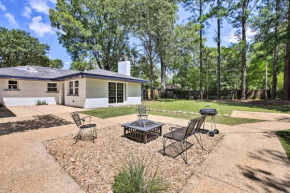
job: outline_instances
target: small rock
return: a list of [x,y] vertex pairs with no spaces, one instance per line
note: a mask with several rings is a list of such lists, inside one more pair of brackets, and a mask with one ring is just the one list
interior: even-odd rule
[[166,110],[162,110],[162,112],[168,112]]
[[113,193],[113,191],[111,190],[109,191],[107,192],[109,193]]
[[183,111],[182,114],[187,114],[187,112]]
[[199,115],[201,113],[196,113],[194,114]]
[[73,164],[76,160],[74,158],[71,158],[70,160]]
[[193,114],[192,115],[196,113],[192,112],[189,112],[189,114]]
[[222,116],[220,115],[222,114],[217,114],[218,117]]
[[226,117],[229,117],[229,114],[225,114],[222,116]]

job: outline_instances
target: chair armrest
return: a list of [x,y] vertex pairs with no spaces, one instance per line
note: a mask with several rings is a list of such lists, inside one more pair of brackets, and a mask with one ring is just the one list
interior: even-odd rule
[[170,127],[169,130],[171,131],[179,129],[178,127]]
[[81,119],[83,122],[84,125],[85,119],[90,118],[89,123],[90,125],[92,116],[84,116],[86,117],[82,117]]

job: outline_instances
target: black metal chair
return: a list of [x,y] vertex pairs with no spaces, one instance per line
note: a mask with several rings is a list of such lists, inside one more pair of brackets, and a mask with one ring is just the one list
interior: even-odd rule
[[[201,135],[200,137],[200,141],[195,134],[199,131],[201,127],[205,120],[206,116],[201,116],[201,117],[190,120],[187,127],[182,127],[180,128],[172,127],[168,129],[172,132],[163,135],[163,155],[167,155],[165,150],[166,150],[166,142],[169,138],[171,144],[167,146],[168,147],[172,145],[172,147],[179,153],[173,157],[175,158],[179,155],[180,155],[187,165],[187,150],[194,145],[187,141],[187,140],[190,136],[194,135],[199,144],[203,150],[205,150],[202,143],[201,139]],[[177,142],[181,149],[180,153],[179,150],[176,144],[176,142]],[[183,154],[185,151],[185,155]]]
[[147,109],[145,105],[139,105],[137,109],[135,110],[138,111],[138,116],[137,114],[138,118],[139,119],[143,119],[144,117],[147,121],[148,117],[148,114],[149,110]]
[[[70,114],[75,123],[79,129],[79,131],[76,137],[74,144],[81,138],[84,130],[90,128],[91,130],[91,136],[93,143],[94,141],[94,139],[97,138],[96,125],[97,124],[91,124],[91,116],[87,116],[82,118],[81,119],[78,112],[74,112]],[[90,118],[89,123],[90,124],[85,124],[85,122],[87,118]]]

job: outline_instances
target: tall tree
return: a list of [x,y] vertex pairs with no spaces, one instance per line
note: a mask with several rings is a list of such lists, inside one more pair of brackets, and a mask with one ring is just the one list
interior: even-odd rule
[[275,31],[274,35],[275,39],[274,54],[273,72],[273,78],[272,89],[271,100],[274,100],[276,98],[276,94],[277,78],[277,70],[278,64],[279,46],[279,35],[280,11],[280,0],[276,0],[275,3]]
[[284,65],[284,78],[283,95],[283,100],[290,100],[290,0],[287,1],[287,6],[284,7],[287,7],[287,20],[286,31],[285,44],[285,48]]
[[[153,99],[154,79],[154,71],[157,59],[157,53],[162,61],[162,65],[164,65],[165,56],[164,48],[160,47],[165,45],[166,40],[162,40],[168,38],[168,34],[172,27],[172,21],[174,21],[175,15],[177,8],[175,1],[169,0],[157,0],[153,1],[147,0],[131,0],[129,4],[130,10],[134,10],[131,14],[129,18],[127,18],[131,30],[134,36],[140,40],[142,49],[144,53],[147,57],[150,68],[150,75],[151,99]],[[163,75],[165,72],[164,66],[163,66],[162,73]],[[161,78],[164,79],[164,77]]]
[[223,19],[227,14],[227,10],[226,5],[228,5],[227,1],[217,0],[211,5],[211,8],[207,16],[209,18],[215,17],[217,20],[217,34],[216,39],[218,56],[217,57],[217,95],[217,99],[220,99],[220,95],[221,75],[221,37],[221,31]]
[[46,44],[41,44],[38,39],[31,36],[29,32],[14,29],[10,30],[6,29],[7,28],[0,27],[0,56],[2,56],[2,62],[0,67],[10,67],[22,65],[30,65],[49,66],[49,59],[46,55],[49,50],[49,46]]
[[242,81],[241,86],[241,99],[244,100],[246,99],[246,76],[247,56],[247,37],[246,39],[247,24],[249,17],[252,11],[255,8],[256,4],[260,1],[256,0],[235,0],[237,1],[233,1],[232,5],[230,6],[229,15],[229,20],[235,28],[240,28],[241,26],[241,39],[240,43],[242,47],[242,51],[241,62],[242,63],[241,68],[241,73],[242,71],[241,78]]
[[191,19],[199,24],[199,60],[200,78],[199,85],[200,95],[200,99],[203,99],[203,40],[204,28],[204,24],[205,20],[204,19],[206,7],[210,1],[211,0],[183,0],[185,8],[190,11],[191,11],[193,15],[192,15]]
[[51,64],[53,68],[59,68],[59,69],[63,68],[64,65],[62,60],[60,59],[53,59],[55,60],[50,60],[50,64]]
[[77,60],[81,57],[86,57],[91,59],[95,59],[99,68],[109,70],[115,70],[117,66],[117,62],[128,52],[128,31],[127,26],[123,25],[122,18],[124,7],[123,1],[117,0],[58,0],[54,9],[50,9],[50,16],[51,25],[59,30],[58,35],[59,42],[65,47],[70,54],[73,60]]
[[174,45],[173,34],[176,18],[176,13],[178,8],[177,6],[177,2],[174,0],[162,0],[160,3],[162,4],[162,8],[159,8],[158,12],[158,15],[161,17],[156,20],[155,27],[155,34],[153,35],[153,39],[155,43],[156,47],[156,52],[158,56],[160,64],[161,72],[161,92],[165,91],[165,82],[167,66],[170,64],[170,61],[173,56],[173,51],[172,49]]

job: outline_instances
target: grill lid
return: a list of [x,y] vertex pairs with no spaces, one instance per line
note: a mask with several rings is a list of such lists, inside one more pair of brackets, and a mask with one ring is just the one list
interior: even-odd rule
[[202,109],[198,112],[202,115],[216,115],[217,114],[217,110],[215,109]]

